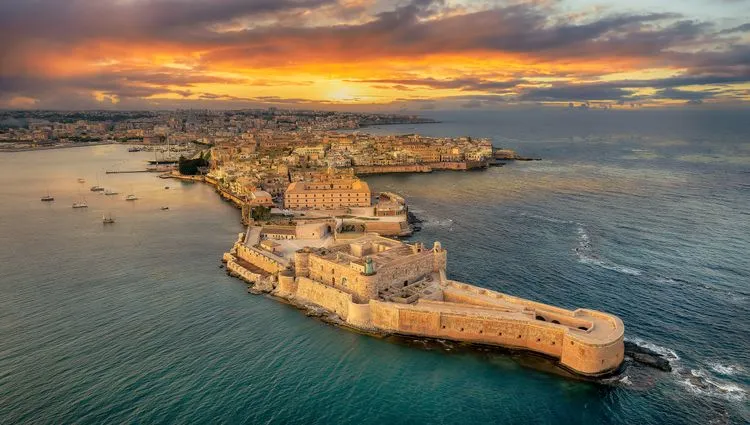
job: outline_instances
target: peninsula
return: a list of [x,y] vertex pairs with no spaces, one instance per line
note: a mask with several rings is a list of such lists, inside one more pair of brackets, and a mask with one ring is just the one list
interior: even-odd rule
[[588,309],[568,310],[516,297],[449,279],[446,274],[447,252],[437,241],[430,249],[421,243],[409,244],[372,234],[349,236],[327,221],[303,223],[295,236],[279,237],[253,226],[240,235],[230,251],[223,256],[229,272],[251,284],[254,291],[270,293],[306,309],[321,309],[339,323],[362,331],[417,336],[502,346],[536,352],[557,360],[561,366],[579,375],[599,377],[616,371],[624,359],[624,325],[616,316]]
[[[324,314],[337,324],[370,333],[405,335],[477,343],[530,351],[555,359],[560,366],[582,376],[599,377],[617,371],[624,359],[624,325],[618,317],[590,309],[567,310],[449,279],[447,275],[447,252],[438,241],[428,248],[421,243],[410,244],[388,237],[406,237],[414,231],[406,200],[393,192],[374,193],[360,175],[384,173],[481,170],[513,160],[530,160],[509,149],[495,148],[490,140],[467,137],[440,138],[417,135],[379,136],[363,133],[339,133],[335,129],[404,122],[417,123],[428,121],[411,116],[263,110],[214,112],[189,111],[110,114],[106,112],[68,115],[51,112],[26,117],[26,126],[1,130],[0,137],[6,149],[58,147],[93,141],[138,144],[129,151],[148,150],[167,154],[146,170],[162,172],[161,177],[204,182],[213,185],[220,195],[242,209],[242,222],[248,226],[224,257],[228,272],[248,282],[251,292],[269,293],[305,309]],[[182,153],[178,161],[172,153]]]

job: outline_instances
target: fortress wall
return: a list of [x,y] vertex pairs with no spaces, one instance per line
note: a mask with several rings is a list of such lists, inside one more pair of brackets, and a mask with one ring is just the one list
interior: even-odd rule
[[[488,306],[504,308],[507,301],[535,311],[535,316],[542,316],[547,323],[555,320],[561,324],[575,328],[580,327],[584,327],[588,329],[592,327],[591,321],[575,317],[581,310],[572,311],[536,302],[510,296],[497,292],[471,285],[452,282],[452,284],[447,286],[444,290],[444,301],[468,304]],[[596,312],[598,317],[603,317],[610,318],[610,316]]]
[[414,164],[412,165],[391,165],[369,166],[355,166],[354,169],[355,174],[360,175],[370,174],[393,173],[429,172],[433,171],[429,166],[418,164]]
[[259,282],[263,278],[258,274],[254,273],[248,270],[237,263],[233,260],[227,260],[227,270],[236,274],[244,281],[250,283],[255,283]]
[[403,259],[392,262],[385,266],[376,269],[377,286],[379,290],[393,286],[403,286],[404,281],[411,283],[424,276],[433,272],[434,264],[433,254],[431,250],[426,250],[421,253],[412,255]]
[[467,163],[463,161],[454,161],[452,162],[436,162],[428,163],[428,166],[435,170],[466,170],[469,168]]
[[622,363],[624,356],[624,350],[623,335],[614,342],[606,345],[600,345],[582,342],[577,339],[572,335],[567,334],[563,341],[563,349],[560,363],[580,373],[592,375],[615,369]]
[[394,303],[391,303],[372,300],[369,303],[371,310],[371,323],[376,328],[388,331],[399,331],[399,312]]
[[470,291],[457,288],[454,286],[446,286],[443,291],[445,301],[463,304],[468,304],[481,306],[502,307],[502,302],[497,298],[484,295],[481,292],[477,293]]
[[297,292],[298,286],[296,281],[293,276],[288,276],[280,274],[278,278],[277,295],[284,297],[288,297],[293,295]]
[[335,313],[340,317],[346,320],[348,316],[348,310],[349,306],[352,302],[352,295],[332,287],[314,281],[304,277],[300,277],[297,281],[297,286],[296,297],[318,305],[326,309]]
[[398,309],[399,319],[399,331],[406,333],[431,336],[438,336],[441,321],[440,314],[435,312],[423,310],[422,311],[414,309]]
[[347,264],[340,264],[319,258],[314,256],[310,256],[308,261],[309,265],[309,277],[313,279],[354,295],[354,300],[358,302],[364,302],[377,296],[377,289],[374,282],[375,277],[369,276],[365,276],[358,271],[352,268]]
[[373,327],[371,317],[371,309],[370,304],[358,304],[351,301],[348,306],[348,315],[346,319],[347,323],[353,326],[361,328],[369,329]]
[[364,223],[366,232],[377,233],[382,236],[398,236],[403,232],[401,224],[405,222],[405,221],[365,221]]
[[298,223],[295,229],[295,235],[297,239],[320,239],[325,236],[328,232],[328,226],[331,226],[332,229],[335,228],[335,223],[330,224],[326,222],[313,222],[311,223]]
[[447,265],[447,251],[443,249],[436,249],[438,250],[433,249],[433,271],[441,273],[441,281],[445,281],[445,272]]
[[254,249],[238,243],[237,250],[237,256],[242,259],[270,273],[276,273],[285,269],[286,267],[282,264]]
[[566,328],[562,326],[552,325],[543,325],[527,324],[527,335],[525,347],[528,349],[555,357],[560,358],[562,354],[564,339],[566,332]]
[[296,276],[309,276],[309,252],[301,251],[297,251],[294,255],[294,268]]

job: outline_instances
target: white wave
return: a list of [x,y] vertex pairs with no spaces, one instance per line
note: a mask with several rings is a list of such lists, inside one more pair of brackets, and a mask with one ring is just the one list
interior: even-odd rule
[[724,365],[717,362],[712,362],[708,364],[711,369],[715,372],[720,374],[728,376],[740,374],[744,372],[744,368],[738,365]]
[[643,347],[655,352],[665,358],[671,362],[676,361],[681,359],[673,349],[660,346],[648,341],[642,339],[638,337],[627,337],[626,340],[634,343],[641,347]]
[[533,214],[523,212],[519,214],[521,215],[521,216],[539,220],[552,223],[563,224],[573,224],[573,222],[571,221],[559,219],[551,217],[549,217]]
[[609,270],[615,271],[626,275],[639,276],[643,272],[637,269],[625,266],[618,265],[613,263],[609,263],[598,259],[584,256],[579,256],[579,262],[584,264],[593,265]]
[[578,257],[580,263],[597,266],[609,270],[615,271],[619,273],[635,276],[641,275],[643,271],[631,267],[620,265],[610,261],[600,258],[592,252],[591,239],[583,225],[578,224],[577,232],[578,236],[578,244],[574,251]]
[[670,278],[662,277],[658,277],[654,279],[656,283],[672,285],[678,284],[679,282]]
[[684,380],[678,381],[683,385],[691,392],[695,394],[721,398],[733,401],[741,401],[745,399],[747,395],[747,391],[738,384],[734,383],[721,381],[712,376],[702,369],[691,369],[690,374],[692,377]]
[[436,219],[429,219],[424,221],[421,223],[422,227],[450,227],[454,224],[452,219],[446,219],[442,220]]

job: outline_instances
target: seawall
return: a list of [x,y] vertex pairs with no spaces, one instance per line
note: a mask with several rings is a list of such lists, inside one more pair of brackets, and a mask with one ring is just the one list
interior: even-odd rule
[[[359,302],[349,293],[305,276],[294,277],[292,272],[285,270],[279,274],[278,282],[267,289],[274,295],[301,306],[314,305],[338,316],[346,325],[363,331],[425,337],[497,346],[538,353],[556,360],[560,366],[582,376],[599,377],[616,371],[624,358],[624,327],[620,319],[608,314],[586,309],[570,310],[522,299],[468,284],[447,280],[443,281],[443,300],[420,299],[416,303],[408,304],[372,299]],[[240,264],[230,260],[227,267],[248,282],[255,275],[239,272]],[[259,261],[255,254],[247,257],[241,248],[236,252],[251,261]],[[262,259],[260,263],[253,265],[262,266],[266,260]]]

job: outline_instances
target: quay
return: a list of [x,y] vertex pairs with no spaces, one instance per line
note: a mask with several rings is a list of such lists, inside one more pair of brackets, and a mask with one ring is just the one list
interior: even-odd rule
[[105,174],[121,174],[140,173],[159,172],[159,170],[124,170],[120,171],[116,170],[109,170],[105,171]]

